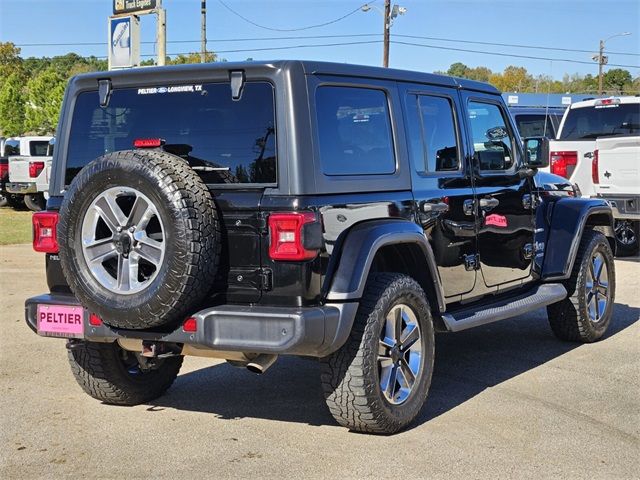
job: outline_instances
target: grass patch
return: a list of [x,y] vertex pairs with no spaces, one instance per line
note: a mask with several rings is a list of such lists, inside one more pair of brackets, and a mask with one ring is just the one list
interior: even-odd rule
[[11,208],[0,208],[0,245],[18,244],[25,243],[31,243],[32,239],[32,227],[31,220],[32,212],[28,211],[16,211]]

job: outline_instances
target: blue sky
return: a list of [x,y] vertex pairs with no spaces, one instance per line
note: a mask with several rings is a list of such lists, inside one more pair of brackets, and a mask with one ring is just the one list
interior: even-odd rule
[[[614,38],[607,42],[610,63],[637,66],[628,69],[635,78],[640,74],[640,0],[396,0],[407,9],[407,14],[398,18],[392,28],[392,40],[442,47],[430,48],[396,44],[391,45],[390,66],[423,71],[446,70],[450,64],[459,61],[471,66],[485,66],[499,72],[509,65],[525,66],[532,74],[548,74],[559,79],[564,73],[597,74],[597,65],[591,59],[592,53],[494,46],[438,40],[399,37],[405,35],[504,44],[514,44],[597,51],[599,40],[624,31],[633,32],[630,36]],[[339,22],[323,27],[293,32],[271,31],[254,26],[231,13],[216,0],[208,0],[208,47],[228,60],[297,58],[380,65],[383,46],[379,43],[267,51],[251,50],[257,48],[382,40],[381,36],[279,40],[265,40],[270,37],[378,34],[382,31],[382,15],[375,10],[356,13]],[[17,44],[40,43],[72,43],[76,46],[22,46],[23,56],[53,56],[73,51],[80,54],[107,55],[107,20],[112,8],[112,0],[0,0],[0,41],[11,41]],[[331,21],[357,8],[365,2],[359,0],[225,0],[232,8],[257,23],[276,29],[292,29]],[[168,54],[199,50],[200,24],[200,0],[163,0],[167,15]],[[451,48],[580,61],[587,64],[489,55],[447,49]],[[142,41],[154,41],[155,17],[147,16],[142,21]],[[153,44],[143,44],[142,54],[153,54]],[[216,41],[240,39],[261,39],[236,42]],[[194,43],[170,43],[191,39]],[[384,0],[377,0],[373,5],[382,6]],[[79,45],[98,41],[99,45]],[[230,52],[238,49],[249,50],[242,52]]]

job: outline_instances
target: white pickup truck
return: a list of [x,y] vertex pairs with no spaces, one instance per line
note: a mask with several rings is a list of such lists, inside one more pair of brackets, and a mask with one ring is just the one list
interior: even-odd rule
[[638,252],[639,246],[640,216],[640,135],[598,138],[596,142],[596,148],[592,162],[592,179],[595,185],[596,195],[608,201],[612,208],[615,220],[615,231],[617,242],[617,253],[622,256],[632,255]]
[[[622,170],[627,178],[633,177],[632,170],[638,171],[638,150],[629,147],[629,140],[640,134],[640,97],[624,96],[588,100],[574,103],[567,108],[562,120],[555,140],[550,140],[550,165],[546,170],[568,179],[578,187],[582,196],[591,197],[621,193],[618,188],[626,190],[626,183],[620,184],[622,177]],[[628,254],[637,247],[631,247],[632,243],[637,245],[637,225],[632,224],[619,216],[616,225],[618,251],[620,255]],[[638,176],[629,181],[638,189]],[[627,189],[625,193],[633,196],[633,191]],[[596,149],[600,149],[598,159],[596,155]],[[611,176],[611,181],[605,177],[607,173]],[[607,163],[607,170],[602,166]],[[636,241],[630,243],[632,237]],[[629,230],[628,226],[636,228]],[[634,236],[629,235],[635,231]],[[600,172],[597,176],[596,169]]]
[[26,136],[18,138],[19,142],[19,155],[10,155],[8,159],[9,181],[6,187],[7,192],[17,195],[22,195],[25,205],[33,211],[38,211],[44,208],[48,194],[52,155],[52,136]]

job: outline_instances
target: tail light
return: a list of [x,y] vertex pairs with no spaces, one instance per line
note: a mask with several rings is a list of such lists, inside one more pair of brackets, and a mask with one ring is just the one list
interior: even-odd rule
[[9,170],[8,165],[8,163],[1,163],[0,166],[0,179],[1,179],[7,175],[8,175]]
[[91,313],[89,317],[89,324],[92,326],[102,326],[103,324],[103,322],[101,318],[97,315],[93,313]]
[[51,212],[43,211],[34,213],[32,217],[33,231],[33,247],[35,251],[47,253],[58,253],[59,249],[57,239],[57,234],[58,212]]
[[570,177],[577,164],[577,151],[559,151],[550,153],[550,169],[551,173],[567,178],[571,178]]
[[197,332],[197,319],[194,317],[188,317],[184,322],[182,326],[183,333],[184,332],[189,333],[193,333]]
[[593,184],[599,184],[599,164],[598,166],[599,158],[599,151],[596,149],[594,152],[592,160],[592,178]]
[[31,178],[35,178],[39,176],[39,175],[45,167],[45,163],[41,161],[36,161],[32,162],[29,162],[29,175]]
[[297,261],[309,260],[316,257],[322,245],[322,229],[314,213],[282,213],[270,215],[268,221],[270,236],[269,255],[272,260]]
[[135,139],[133,144],[135,148],[158,148],[165,144],[165,140],[158,138],[142,138],[138,139]]

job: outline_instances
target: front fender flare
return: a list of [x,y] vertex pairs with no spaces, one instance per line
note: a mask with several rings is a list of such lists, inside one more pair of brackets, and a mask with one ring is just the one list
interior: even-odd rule
[[439,311],[443,312],[445,308],[444,295],[433,251],[422,230],[418,225],[412,222],[403,220],[375,220],[355,225],[347,234],[340,251],[339,262],[330,280],[330,287],[326,296],[327,302],[357,300],[362,297],[367,279],[376,253],[383,247],[395,244],[414,244],[418,246],[423,254],[434,288]]
[[613,216],[611,208],[604,200],[588,198],[562,198],[554,203],[543,265],[542,280],[562,280],[570,277],[583,233],[587,225],[613,227]]

